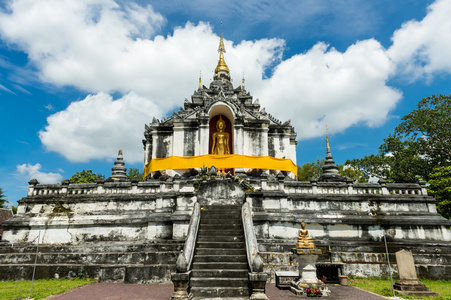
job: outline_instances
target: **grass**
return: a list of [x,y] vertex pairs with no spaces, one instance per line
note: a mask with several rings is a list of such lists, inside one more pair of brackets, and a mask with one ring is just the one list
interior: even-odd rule
[[[31,296],[32,299],[44,299],[52,295],[62,293],[70,289],[95,282],[95,279],[78,279],[43,279],[34,281]],[[0,282],[0,300],[17,300],[28,299],[30,293],[31,281],[7,281],[5,282]]]
[[[388,297],[392,297],[393,295],[390,279],[388,278],[350,278],[348,281],[349,285],[357,287]],[[405,299],[414,299],[447,300],[451,300],[451,281],[447,281],[443,280],[436,281],[425,279],[419,280],[424,283],[429,289],[431,291],[437,292],[441,296],[435,297],[417,297],[407,296],[397,293],[396,294],[397,297]],[[394,279],[394,284],[396,281]]]

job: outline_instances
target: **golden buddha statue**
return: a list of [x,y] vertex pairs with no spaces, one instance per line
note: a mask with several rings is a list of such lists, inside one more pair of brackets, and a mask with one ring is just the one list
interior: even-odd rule
[[296,245],[296,248],[315,248],[315,245],[312,238],[310,236],[309,238],[308,230],[305,229],[305,225],[304,221],[302,221],[301,226],[302,230],[301,228],[298,232],[298,241]]
[[229,143],[229,133],[228,133],[224,131],[226,126],[225,122],[222,118],[222,116],[221,115],[216,124],[216,126],[217,132],[213,133],[212,138],[213,142],[212,145],[212,149],[211,153],[215,155],[226,155],[230,154]]

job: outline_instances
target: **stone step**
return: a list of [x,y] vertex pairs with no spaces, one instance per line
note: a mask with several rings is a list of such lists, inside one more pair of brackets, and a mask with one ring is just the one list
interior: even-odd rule
[[198,287],[193,287],[191,290],[195,300],[208,299],[214,298],[219,299],[227,299],[240,300],[249,299],[249,287],[212,287],[208,288]]
[[245,249],[241,248],[197,248],[195,252],[196,255],[242,255],[246,255],[246,253]]
[[235,278],[248,279],[248,272],[250,272],[246,269],[196,269],[192,270],[192,278]]
[[211,207],[203,206],[201,209],[201,213],[225,213],[236,214],[240,214],[241,212],[241,208],[235,209],[237,208],[228,208],[220,209]]
[[[245,262],[241,261],[239,262],[222,262],[221,265],[221,269],[237,269],[242,270],[247,269],[248,271],[248,265],[247,261]],[[216,262],[193,262],[192,267],[193,271],[195,269],[218,269],[218,263]]]
[[248,279],[236,278],[190,278],[190,283],[193,288],[196,287],[207,287],[211,289],[215,287],[243,287],[248,288]]
[[[39,250],[37,259],[38,263],[43,264],[55,265],[58,264],[135,264],[142,265],[175,263],[177,259],[179,252],[174,251],[162,252],[146,252],[124,253],[43,253]],[[0,262],[8,264],[34,264],[36,256],[35,253],[9,253],[7,254],[0,254]]]
[[241,214],[237,214],[219,213],[205,213],[201,215],[201,218],[208,219],[219,219],[217,220],[224,219],[232,219],[236,221],[241,220]]
[[197,262],[217,262],[217,267],[220,268],[220,264],[224,262],[247,262],[247,256],[245,255],[195,255],[194,257],[194,261]]
[[238,223],[220,224],[209,223],[207,224],[200,224],[199,226],[199,230],[210,230],[214,231],[227,230],[233,230],[237,229],[238,230],[243,231],[243,227],[241,223],[237,224]]
[[232,236],[241,235],[243,234],[243,230],[239,228],[235,229],[224,229],[216,230],[208,229],[199,229],[198,235],[201,236]]
[[241,224],[241,220],[237,220],[228,218],[221,219],[207,218],[203,218],[201,217],[200,223],[201,225],[206,224],[227,224],[225,225],[232,224]]
[[[113,242],[109,243],[84,243],[80,245],[59,245],[39,244],[39,252],[48,253],[113,253],[136,252],[146,251],[150,252],[154,251],[158,252],[169,251],[180,251],[184,246],[184,242],[176,241],[163,241],[165,242],[145,243],[138,243],[134,242],[126,243]],[[36,245],[30,245],[30,243],[24,243],[6,244],[0,246],[0,253],[36,253]]]
[[[43,279],[54,278],[57,273],[59,278],[67,277],[72,278],[79,276],[85,276],[93,278],[97,278],[100,282],[120,282],[137,284],[140,283],[154,283],[156,278],[161,282],[166,282],[170,280],[170,274],[175,271],[175,263],[169,264],[161,264],[145,266],[127,265],[93,265],[71,264],[59,264],[55,265],[41,264],[36,265],[35,279]],[[34,268],[34,264],[11,265],[4,265],[0,264],[0,281],[13,280],[31,280]]]
[[198,236],[198,241],[207,242],[244,242],[244,237],[241,235],[237,235],[235,236]]
[[203,211],[231,211],[236,210],[241,211],[241,205],[205,205],[201,207],[202,212]]
[[[216,262],[193,262],[192,267],[193,270],[218,269],[218,263]],[[248,265],[247,261],[245,262],[221,262],[221,269],[247,269],[248,271]]]
[[223,242],[213,241],[197,241],[197,245],[196,249],[207,248],[228,248],[241,249],[245,249],[244,241],[242,242],[227,242],[221,241]]

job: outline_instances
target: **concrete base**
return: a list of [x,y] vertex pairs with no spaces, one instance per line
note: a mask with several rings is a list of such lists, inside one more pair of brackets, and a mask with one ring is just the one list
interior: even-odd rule
[[189,300],[193,298],[193,297],[192,293],[188,293],[189,282],[191,273],[191,271],[183,273],[174,273],[171,275],[171,279],[174,285],[174,292],[172,295],[171,300]]
[[438,293],[429,291],[429,289],[421,282],[417,280],[398,280],[394,285],[394,289],[399,293],[409,296],[431,296],[435,297],[440,295]]
[[261,272],[259,273],[249,273],[249,280],[251,287],[251,295],[249,299],[256,300],[268,300],[268,298],[265,293],[265,288],[268,276],[266,273]]
[[299,277],[295,280],[291,282],[290,287],[290,291],[299,296],[307,296],[310,290],[315,290],[319,289],[321,296],[330,296],[330,291],[323,282],[318,279],[316,275],[316,262],[319,254],[321,254],[321,250],[314,248],[293,248],[292,251],[296,257],[296,259],[299,265]]

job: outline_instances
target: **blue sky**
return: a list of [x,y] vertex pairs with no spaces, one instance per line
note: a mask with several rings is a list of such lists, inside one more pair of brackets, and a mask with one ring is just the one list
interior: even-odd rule
[[55,183],[83,169],[91,169],[108,177],[119,148],[123,148],[126,167],[143,168],[142,138],[145,124],[151,122],[153,116],[160,118],[179,108],[197,87],[200,72],[204,84],[210,83],[218,57],[217,51],[222,20],[226,51],[225,58],[236,86],[240,84],[244,71],[247,90],[273,115],[282,121],[291,120],[298,134],[297,159],[299,165],[325,156],[325,124],[329,127],[332,152],[337,163],[375,153],[378,147],[399,122],[401,117],[413,110],[421,98],[434,94],[450,94],[451,50],[451,0],[428,1],[300,0],[292,1],[135,1],[91,0],[75,1],[47,0],[0,1],[0,116],[1,128],[0,157],[0,184],[9,200],[14,203],[26,195],[28,181],[35,177],[42,183]]

